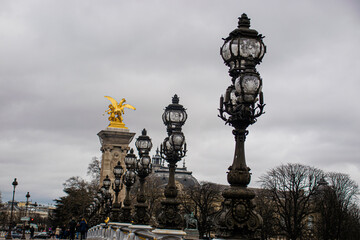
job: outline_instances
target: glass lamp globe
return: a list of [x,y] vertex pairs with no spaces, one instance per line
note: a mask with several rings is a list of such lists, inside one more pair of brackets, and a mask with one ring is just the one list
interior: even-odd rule
[[125,161],[124,159],[126,166],[126,168],[129,169],[133,169],[135,167],[136,159],[137,159],[134,153],[134,151],[132,148],[130,151],[130,153],[128,153],[125,157]]
[[171,104],[166,107],[162,117],[164,123],[168,128],[168,129],[172,130],[180,128],[185,122],[187,118],[187,114],[183,106],[179,104],[179,99],[176,93],[172,99],[172,104]]
[[240,102],[253,103],[255,102],[260,91],[261,90],[262,82],[260,78],[257,74],[253,73],[254,74],[246,73],[245,74],[241,74],[235,81],[235,89],[239,96],[239,100]]
[[114,182],[115,184],[115,186],[120,186],[121,182],[120,178],[116,178]]
[[143,168],[144,170],[144,167],[139,160],[137,163],[137,170],[140,170],[140,172]]
[[151,161],[150,157],[145,155],[145,156],[142,157],[140,161],[141,165],[143,165],[146,169],[148,167]]
[[116,177],[121,176],[123,173],[123,168],[120,163],[120,162],[119,160],[116,166],[115,165],[113,172]]
[[140,155],[146,153],[150,151],[152,147],[152,143],[150,138],[145,134],[147,134],[146,129],[143,129],[142,134],[142,135],[138,137],[135,143],[135,145],[138,150]]
[[185,142],[185,137],[183,133],[181,132],[173,132],[171,136],[169,138],[169,142],[172,147],[177,151],[181,150],[182,147]]
[[238,28],[232,31],[226,39],[221,49],[220,53],[225,63],[230,67],[230,71],[237,69],[245,69],[246,64],[250,64],[254,66],[260,63],[266,51],[266,47],[262,40],[263,36],[253,29],[250,29],[250,20],[246,14],[242,14],[242,15],[239,19]]
[[170,145],[169,137],[166,137],[160,147],[162,152],[163,150],[165,153],[171,151],[172,151],[172,148],[173,150],[171,143]]
[[111,181],[108,175],[107,175],[105,179],[103,181],[103,186],[105,189],[106,190],[110,188],[111,182]]

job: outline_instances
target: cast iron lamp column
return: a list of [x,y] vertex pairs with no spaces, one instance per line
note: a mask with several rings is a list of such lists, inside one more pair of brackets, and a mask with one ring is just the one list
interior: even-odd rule
[[104,208],[105,218],[109,217],[109,215],[111,211],[112,203],[110,191],[111,181],[108,175],[107,175],[105,179],[103,181],[103,189],[104,202],[105,200],[104,205],[105,205]]
[[13,187],[13,194],[12,201],[11,210],[9,224],[9,228],[8,233],[6,237],[6,239],[12,239],[11,233],[12,227],[13,210],[14,202],[15,193],[15,189],[18,184],[16,177],[12,183]]
[[250,183],[250,169],[246,164],[245,157],[244,144],[248,131],[246,130],[249,125],[254,124],[259,116],[263,114],[263,109],[265,105],[263,101],[262,86],[262,80],[255,67],[260,63],[267,49],[262,41],[263,37],[256,30],[250,29],[250,19],[243,13],[240,19],[239,17],[238,28],[230,33],[221,49],[221,55],[226,65],[230,67],[229,73],[232,83],[226,90],[225,96],[221,96],[220,100],[219,117],[235,129],[233,131],[236,143],[233,164],[229,167],[229,171],[227,177],[230,187],[223,191],[224,202],[222,204],[222,208],[215,217],[215,221],[217,236],[221,238],[242,239],[256,239],[256,231],[262,226],[262,218],[254,210],[255,206],[253,200],[256,194],[246,186]]
[[102,221],[102,208],[104,200],[103,201],[102,191],[99,189],[94,199],[95,204],[95,211],[94,216],[95,214],[94,220],[95,224],[101,223]]
[[166,160],[169,164],[169,180],[164,192],[166,199],[161,202],[162,208],[157,220],[160,228],[175,229],[182,229],[183,223],[183,217],[179,212],[178,205],[181,203],[176,199],[178,192],[175,182],[175,175],[176,163],[184,157],[186,153],[185,135],[180,131],[187,118],[187,114],[183,106],[179,104],[179,99],[176,94],[172,99],[172,103],[166,107],[162,117],[164,123],[167,127],[168,137],[165,138],[163,144],[161,144],[160,153],[162,158]]
[[150,218],[148,211],[148,205],[146,202],[144,187],[146,177],[151,173],[152,169],[150,164],[151,160],[149,153],[152,147],[151,139],[147,135],[146,129],[143,128],[142,135],[137,138],[135,145],[138,151],[140,159],[137,162],[135,170],[139,179],[140,185],[140,189],[137,195],[137,203],[135,206],[134,224],[148,225]]
[[113,171],[115,178],[113,186],[113,189],[115,193],[115,201],[112,210],[112,215],[113,221],[119,221],[119,214],[121,206],[121,205],[118,200],[118,196],[121,189],[120,187],[121,183],[121,177],[123,174],[123,169],[120,163],[120,161],[119,160],[116,166],[115,166]]
[[[26,197],[27,201],[26,199],[25,212],[25,218],[27,215],[28,201],[30,197],[29,191],[28,193],[27,191]],[[22,235],[21,239],[26,239],[25,234],[25,229],[26,221],[24,221]]]
[[123,176],[123,183],[125,184],[126,188],[126,193],[125,198],[123,202],[123,206],[121,210],[121,219],[120,217],[121,222],[126,223],[131,223],[132,219],[131,210],[131,202],[130,193],[132,185],[135,183],[136,175],[134,171],[136,163],[136,157],[132,148],[129,153],[125,156],[125,162],[127,170]]

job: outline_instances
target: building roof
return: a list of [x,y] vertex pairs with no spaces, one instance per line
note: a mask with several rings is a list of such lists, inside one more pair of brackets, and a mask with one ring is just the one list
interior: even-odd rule
[[[152,163],[153,171],[149,178],[155,181],[159,186],[164,187],[167,185],[169,176],[169,169],[165,164],[165,160],[162,159],[159,152],[159,149],[157,149],[156,153],[157,154],[152,157]],[[193,176],[191,171],[188,171],[186,166],[185,165],[185,160],[183,160],[183,166],[181,167],[176,168],[175,175],[175,181],[179,184],[183,185],[184,188],[199,186],[197,179]]]

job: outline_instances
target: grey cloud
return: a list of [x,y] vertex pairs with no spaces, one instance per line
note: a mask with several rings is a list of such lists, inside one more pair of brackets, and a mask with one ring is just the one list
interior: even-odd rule
[[300,162],[318,167],[328,171],[340,171],[348,173],[358,182],[359,159],[358,138],[360,113],[356,105],[359,90],[358,45],[360,37],[358,8],[358,1],[313,1],[291,2],[279,1],[227,1],[178,1],[174,2],[160,1],[141,2],[97,1],[1,1],[0,6],[0,87],[0,149],[2,153],[0,164],[0,188],[4,200],[10,199],[12,178],[18,177],[19,200],[30,190],[34,201],[46,203],[62,195],[62,183],[71,176],[86,176],[86,168],[92,156],[100,156],[100,144],[96,134],[107,126],[107,116],[102,116],[109,103],[105,95],[126,99],[138,109],[125,112],[125,124],[138,136],[145,127],[154,143],[154,151],[167,134],[160,115],[175,93],[180,96],[180,101],[188,110],[189,117],[184,129],[189,151],[186,159],[187,165],[198,179],[226,183],[226,172],[233,159],[234,141],[230,127],[217,117],[219,98],[231,82],[219,53],[223,40],[237,25],[237,18],[245,11],[251,19],[251,26],[264,35],[268,51],[258,69],[264,81],[266,112],[250,130],[246,145],[247,162],[252,171],[252,185],[257,185],[256,180],[262,174],[281,163]]

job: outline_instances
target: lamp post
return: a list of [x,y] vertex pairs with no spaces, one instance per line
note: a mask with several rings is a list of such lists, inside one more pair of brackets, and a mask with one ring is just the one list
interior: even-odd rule
[[146,200],[144,189],[145,180],[147,176],[151,173],[152,169],[151,164],[151,159],[149,153],[152,147],[152,143],[150,138],[147,134],[146,129],[143,128],[142,135],[137,138],[135,145],[138,151],[140,159],[137,162],[135,170],[140,182],[140,188],[137,195],[137,203],[135,206],[134,223],[144,225],[149,224],[150,216],[148,212],[148,206]]
[[187,150],[186,149],[185,137],[181,130],[187,118],[187,114],[183,106],[179,104],[179,99],[176,94],[172,99],[172,103],[165,108],[165,111],[162,116],[163,121],[167,128],[168,137],[166,137],[161,145],[160,150],[161,157],[169,163],[169,180],[164,192],[165,200],[161,202],[162,207],[157,219],[160,228],[175,229],[181,229],[183,224],[183,218],[178,209],[180,202],[176,199],[178,192],[175,183],[175,175],[176,163],[182,159],[185,155]]
[[125,162],[127,170],[123,176],[123,181],[126,187],[126,193],[125,197],[121,211],[121,222],[127,223],[131,223],[132,219],[131,212],[131,204],[130,191],[133,184],[135,183],[136,175],[134,171],[136,163],[136,157],[132,148],[129,153],[125,156]]
[[231,78],[231,85],[226,89],[225,96],[221,96],[220,100],[219,117],[234,128],[233,133],[235,137],[235,152],[233,162],[229,169],[227,177],[230,187],[224,190],[222,194],[224,198],[221,209],[215,217],[215,221],[217,236],[222,238],[241,239],[257,239],[254,237],[256,232],[262,224],[262,218],[254,210],[255,206],[252,201],[256,194],[246,186],[250,183],[250,169],[246,164],[245,157],[244,144],[248,131],[246,130],[248,126],[255,123],[258,117],[262,115],[264,106],[262,87],[262,80],[256,69],[256,65],[260,63],[266,51],[266,48],[262,40],[263,36],[256,31],[250,28],[250,20],[245,13],[239,19],[237,28],[230,33],[228,37],[224,39],[224,43],[220,52],[225,63],[229,68],[229,74]]
[[12,239],[11,233],[12,227],[13,209],[14,205],[15,189],[18,184],[17,180],[15,177],[13,183],[12,181],[13,189],[13,195],[12,199],[11,210],[9,224],[9,228],[8,233],[6,237],[6,239]]
[[95,207],[95,211],[94,216],[95,216],[94,223],[96,224],[100,222],[102,222],[102,208],[104,203],[103,196],[101,189],[99,189],[96,194],[94,198]]
[[120,163],[120,161],[119,160],[116,166],[115,166],[113,171],[115,178],[113,186],[113,189],[115,193],[115,201],[112,210],[112,217],[114,221],[119,221],[119,214],[121,205],[118,200],[118,196],[121,189],[120,187],[121,185],[121,177],[123,174],[123,168]]
[[[26,199],[25,212],[25,217],[27,217],[28,199],[29,201],[30,196],[29,192],[27,192],[26,196],[25,196],[27,200]],[[25,220],[23,226],[22,236],[21,239],[26,239],[25,234],[25,227],[27,220]]]
[[104,202],[104,218],[109,217],[109,213],[111,212],[111,204],[112,204],[111,200],[111,196],[110,191],[111,181],[108,175],[104,178],[103,183],[102,190]]

